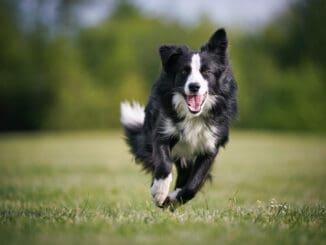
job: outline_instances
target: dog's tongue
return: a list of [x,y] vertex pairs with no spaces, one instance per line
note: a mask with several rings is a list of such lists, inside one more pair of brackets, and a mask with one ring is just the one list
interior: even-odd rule
[[187,99],[187,103],[191,110],[191,111],[198,112],[200,111],[202,103],[205,97],[205,95],[189,95],[191,96],[187,96],[186,101]]

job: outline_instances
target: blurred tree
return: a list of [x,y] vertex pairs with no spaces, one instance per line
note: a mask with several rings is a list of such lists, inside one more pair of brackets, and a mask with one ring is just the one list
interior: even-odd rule
[[16,6],[14,2],[0,0],[0,24],[1,28],[0,37],[0,114],[1,118],[0,123],[0,130],[35,129],[40,128],[45,115],[45,111],[51,103],[52,94],[51,93],[51,85],[46,82],[46,77],[44,73],[44,60],[42,56],[42,51],[46,48],[41,35],[34,35],[32,39],[27,39],[21,31],[16,21],[18,17]]
[[326,34],[325,29],[322,23],[326,18],[326,1],[322,0],[298,0],[293,4],[289,10],[265,30],[265,37],[266,45],[270,46],[269,50],[281,65],[290,66],[298,65],[308,61],[320,66],[321,70],[326,67],[326,49],[324,44],[326,43]]
[[325,16],[325,1],[319,0],[303,0],[294,2],[291,8],[272,23],[262,32],[247,36],[237,42],[236,48],[237,52],[231,57],[236,57],[241,73],[239,94],[241,118],[238,126],[260,128],[326,131],[325,114],[326,102],[324,94],[326,90],[325,56],[326,52],[325,45],[325,33],[322,23]]
[[[188,44],[192,49],[198,49],[208,38],[216,28],[205,18],[195,26],[183,26],[174,21],[165,21],[145,16],[129,1],[115,1],[115,8],[109,17],[95,26],[85,28],[78,25],[77,19],[79,6],[85,4],[85,0],[36,1],[37,6],[34,20],[28,29],[24,24],[27,16],[19,11],[19,0],[0,0],[0,130],[57,129],[76,129],[113,128],[119,127],[119,103],[125,99],[146,102],[152,84],[159,74],[160,66],[158,47],[164,43]],[[258,33],[251,34],[228,31],[230,42],[230,56],[239,88],[240,119],[235,126],[245,128],[326,131],[325,69],[325,34],[322,23],[325,16],[325,3],[321,0],[302,0],[293,2],[293,7],[278,18],[264,30]],[[55,3],[58,10],[52,21],[47,22],[43,11],[49,3]]]

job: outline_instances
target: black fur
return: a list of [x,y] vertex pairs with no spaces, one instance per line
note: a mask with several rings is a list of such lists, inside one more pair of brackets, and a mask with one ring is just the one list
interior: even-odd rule
[[[220,146],[224,146],[228,140],[229,128],[231,121],[237,114],[237,89],[235,80],[233,76],[227,53],[228,41],[224,29],[219,29],[212,36],[206,44],[201,47],[200,52],[191,51],[187,46],[171,45],[163,45],[159,49],[162,65],[161,74],[154,84],[149,101],[145,109],[145,116],[144,123],[130,125],[124,124],[126,139],[136,160],[142,164],[145,170],[152,173],[154,179],[165,179],[171,172],[173,163],[175,163],[178,175],[175,188],[181,189],[173,203],[185,203],[195,196],[210,175],[211,168]],[[202,76],[208,83],[208,95],[215,100],[208,110],[196,117],[180,114],[173,102],[174,95],[178,93],[185,96],[185,84],[191,71],[190,63],[193,54],[200,54],[200,72]],[[181,139],[184,132],[182,127],[186,127],[186,123],[191,123],[192,119],[204,124],[207,130],[215,129],[209,135],[213,137],[214,147],[206,150],[199,151],[190,156],[173,156],[172,151]],[[172,134],[167,134],[164,130],[167,126],[167,118],[177,130]],[[168,196],[161,206],[172,205],[171,201]]]

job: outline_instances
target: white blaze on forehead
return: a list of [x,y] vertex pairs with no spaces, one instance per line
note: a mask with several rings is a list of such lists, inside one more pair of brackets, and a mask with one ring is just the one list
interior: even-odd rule
[[200,70],[201,62],[200,63],[200,58],[199,53],[198,55],[197,53],[193,55],[192,58],[191,64],[191,68],[198,71]]
[[191,94],[190,90],[189,89],[189,84],[194,83],[198,83],[200,86],[200,90],[199,88],[198,94],[201,95],[205,94],[208,90],[208,82],[204,78],[200,72],[201,65],[200,56],[198,53],[196,53],[192,56],[191,63],[191,72],[186,82],[184,90],[187,95]]

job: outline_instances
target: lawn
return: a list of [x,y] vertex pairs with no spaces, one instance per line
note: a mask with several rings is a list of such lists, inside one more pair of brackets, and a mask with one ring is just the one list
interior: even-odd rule
[[306,134],[265,133],[251,132],[233,132],[226,148],[221,150],[213,170],[213,182],[206,185],[196,198],[173,213],[156,208],[152,204],[149,191],[150,179],[134,162],[118,132],[95,132],[91,133],[72,133],[4,134],[0,136],[0,244],[198,244],[326,244],[326,137]]

